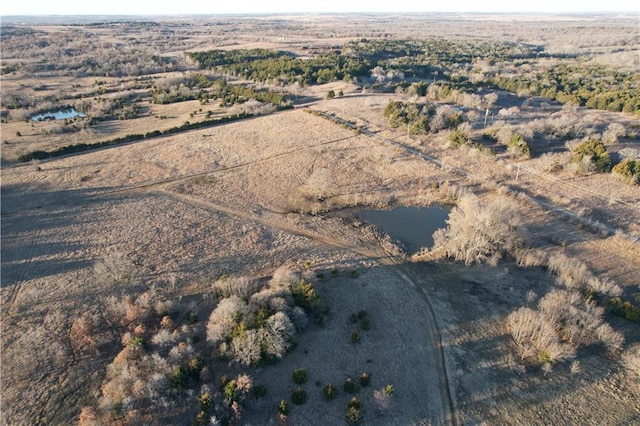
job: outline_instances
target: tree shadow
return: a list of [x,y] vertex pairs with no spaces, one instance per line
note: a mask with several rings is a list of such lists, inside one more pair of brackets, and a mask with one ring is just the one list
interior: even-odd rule
[[3,185],[1,194],[2,228],[2,242],[1,287],[6,287],[22,281],[59,274],[86,267],[92,261],[81,254],[87,242],[80,239],[72,240],[54,234],[70,226],[81,228],[99,221],[81,214],[80,205],[90,210],[97,203],[110,203],[111,196],[94,197],[99,193],[107,191],[112,188],[79,189],[73,190],[51,190],[46,185],[18,184],[16,185]]
[[[589,398],[597,397],[599,401],[616,401],[628,396],[623,388],[609,390],[601,395],[593,392],[612,376],[620,372],[618,361],[610,357],[601,344],[578,348],[576,360],[582,365],[580,371],[572,371],[571,362],[556,363],[551,372],[545,372],[539,364],[530,360],[521,360],[506,324],[507,315],[523,306],[535,305],[540,298],[559,286],[551,275],[542,268],[521,268],[512,263],[502,263],[495,267],[484,265],[466,266],[447,261],[411,265],[412,274],[422,290],[431,295],[440,324],[443,345],[448,361],[449,378],[457,409],[462,416],[458,420],[464,424],[481,422],[498,423],[507,419],[515,424],[532,422],[532,416],[549,415],[548,422],[578,421],[578,418],[563,418],[562,409],[585,416],[595,422],[614,419],[619,424],[632,424],[634,419],[633,409],[602,419],[603,412],[594,407]],[[605,320],[624,334],[627,341],[636,341],[640,337],[633,325],[622,323],[613,317]],[[568,400],[577,404],[569,410]],[[535,292],[537,296],[526,295],[531,291]]]

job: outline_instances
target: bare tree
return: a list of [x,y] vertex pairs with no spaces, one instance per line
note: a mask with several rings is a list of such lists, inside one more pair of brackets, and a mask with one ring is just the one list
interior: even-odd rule
[[495,264],[505,252],[513,251],[521,243],[517,230],[514,210],[504,199],[500,198],[483,205],[475,195],[470,194],[462,197],[455,208],[451,212],[447,221],[448,227],[434,232],[434,249],[442,249],[449,256],[466,264],[489,262]]
[[229,336],[235,324],[235,320],[236,316],[248,313],[248,306],[243,300],[236,296],[232,296],[228,298],[222,299],[211,314],[207,326],[207,340],[214,343],[224,340]]

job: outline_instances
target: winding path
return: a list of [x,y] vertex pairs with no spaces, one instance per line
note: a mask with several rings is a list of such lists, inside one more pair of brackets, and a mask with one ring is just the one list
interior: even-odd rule
[[208,210],[218,212],[257,223],[267,227],[280,230],[292,234],[305,237],[329,246],[347,250],[391,268],[401,280],[416,292],[424,304],[429,331],[431,337],[441,402],[442,416],[446,424],[457,425],[457,421],[455,413],[455,405],[452,397],[451,388],[448,376],[443,344],[436,316],[429,298],[423,288],[416,283],[407,267],[403,265],[403,261],[385,250],[382,244],[378,242],[372,247],[366,247],[350,244],[340,240],[264,218],[246,211],[241,211],[183,194],[168,191],[158,188],[156,192],[165,194],[189,204]]

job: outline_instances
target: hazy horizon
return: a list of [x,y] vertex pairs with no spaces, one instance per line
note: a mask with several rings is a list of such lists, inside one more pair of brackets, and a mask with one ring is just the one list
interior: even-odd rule
[[355,1],[328,0],[316,3],[305,3],[286,1],[272,1],[268,2],[253,0],[211,4],[205,4],[191,0],[176,2],[165,0],[150,2],[130,2],[122,0],[115,0],[98,4],[91,2],[82,3],[63,1],[55,2],[40,0],[34,0],[30,2],[5,2],[0,8],[0,16],[102,16],[106,15],[125,16],[189,15],[288,14],[323,13],[523,13],[546,14],[581,13],[640,13],[640,7],[636,1],[622,0],[613,0],[605,2],[591,0],[562,2],[547,0],[535,2],[506,2],[494,0],[480,2],[465,0],[452,0],[443,4],[426,3],[422,1],[402,0],[391,2],[379,0]]

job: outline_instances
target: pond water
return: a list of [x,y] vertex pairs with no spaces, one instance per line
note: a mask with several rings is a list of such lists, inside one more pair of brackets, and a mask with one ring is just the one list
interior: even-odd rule
[[54,111],[49,111],[31,116],[32,121],[57,120],[69,119],[77,117],[85,118],[85,114],[79,113],[73,108],[67,108]]
[[408,253],[414,253],[418,251],[423,247],[431,248],[433,244],[432,234],[438,229],[446,227],[446,221],[449,215],[450,207],[438,205],[433,205],[428,207],[416,207],[398,206],[391,210],[365,210],[358,212],[357,217],[366,222],[374,225],[394,239],[399,241],[404,246]]

